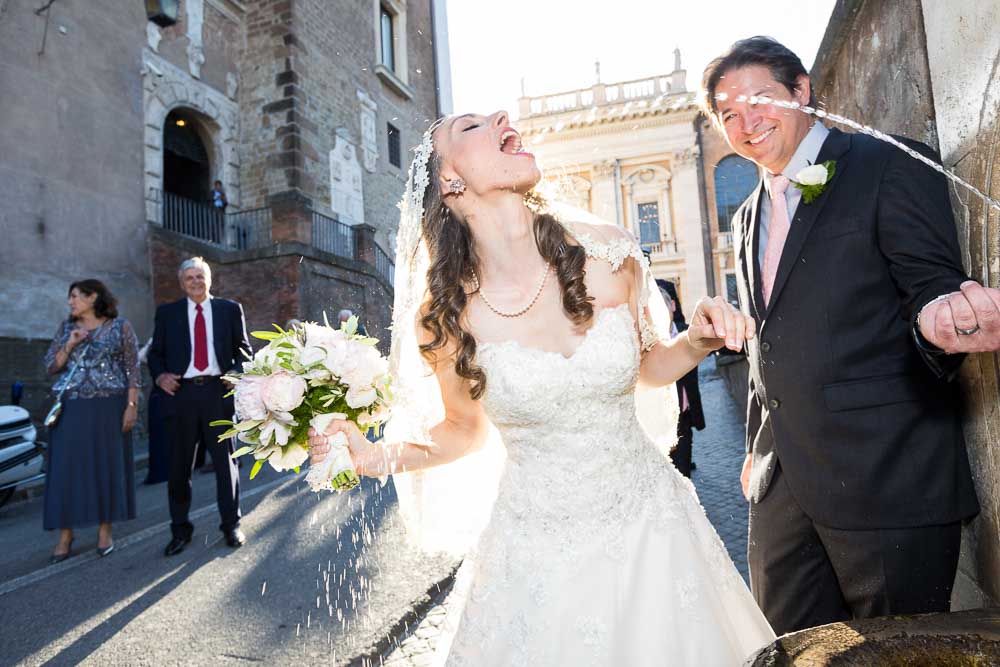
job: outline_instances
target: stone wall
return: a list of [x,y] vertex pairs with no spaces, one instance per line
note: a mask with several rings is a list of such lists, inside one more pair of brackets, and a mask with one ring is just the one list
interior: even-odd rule
[[[152,311],[143,209],[143,125],[140,68],[146,18],[142,3],[107,0],[53,3],[50,8],[48,32],[42,52],[45,17],[34,14],[40,3],[23,0],[7,1],[0,16],[0,228],[3,232],[3,249],[0,264],[0,298],[6,314],[0,320],[0,336],[24,340],[48,338],[67,313],[66,294],[70,282],[91,276],[105,282],[121,301],[120,311],[144,332]],[[0,382],[10,382],[3,366]]]
[[168,303],[183,297],[177,278],[177,268],[183,260],[195,255],[204,257],[212,269],[214,295],[243,303],[248,331],[271,329],[273,324],[283,325],[292,318],[322,321],[324,311],[334,325],[337,312],[344,307],[353,310],[372,335],[388,341],[388,327],[391,321],[392,290],[390,285],[376,275],[374,269],[366,263],[342,258],[320,251],[309,245],[296,242],[284,242],[265,248],[241,251],[225,251],[153,226],[150,243],[156,304]]
[[[821,102],[830,110],[890,132],[918,139],[941,151],[944,165],[1000,199],[1000,181],[992,176],[1000,167],[1000,36],[996,29],[1000,19],[998,3],[963,0],[946,3],[910,0],[889,3],[872,0],[855,0],[838,2],[811,74]],[[996,451],[996,434],[1000,426],[998,359],[996,354],[970,356],[962,368],[961,381],[966,399],[965,434],[983,512],[963,532],[963,549],[953,602],[954,609],[1000,604],[1000,456]],[[963,190],[952,187],[952,200],[966,269],[973,278],[994,287],[1000,286],[1000,255],[997,213]]]
[[[241,112],[244,123],[242,150],[244,207],[264,206],[272,196],[292,189],[311,199],[316,210],[329,215],[337,213],[331,209],[329,156],[338,135],[345,137],[354,149],[358,162],[363,161],[361,116],[366,105],[375,107],[374,135],[377,158],[363,169],[364,221],[377,229],[377,243],[388,249],[398,221],[395,206],[402,194],[410,155],[407,149],[416,144],[436,112],[432,31],[429,0],[412,0],[406,3],[407,95],[398,93],[375,73],[377,62],[374,3],[355,0],[264,0],[249,5],[246,20],[247,49],[241,67]],[[402,167],[395,167],[388,161],[387,128],[389,121],[401,131]]]
[[[945,165],[998,201],[1000,196],[1000,110],[1000,3],[963,0],[943,3],[926,0],[921,4],[927,37],[927,56],[931,77],[939,147]],[[965,531],[964,553],[960,568],[958,604],[965,607],[997,605],[1000,601],[1000,455],[997,451],[997,435],[1000,424],[1000,376],[997,354],[978,354],[967,360],[961,372],[968,410],[965,432],[983,513]],[[963,189],[952,186],[952,200],[967,269],[973,278],[993,287],[1000,287],[1000,214]]]

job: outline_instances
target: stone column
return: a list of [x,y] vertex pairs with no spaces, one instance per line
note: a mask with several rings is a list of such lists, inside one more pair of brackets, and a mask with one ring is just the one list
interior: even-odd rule
[[591,196],[591,212],[596,216],[613,223],[616,219],[616,204],[614,186],[614,161],[608,161],[593,165],[593,174]]
[[297,242],[309,245],[312,241],[312,201],[297,191],[287,191],[269,197],[268,202],[271,209],[272,223],[272,242],[276,244],[284,242]]
[[691,308],[701,298],[707,296],[707,282],[704,247],[702,231],[703,221],[697,170],[697,149],[686,149],[674,153],[672,157],[672,171],[671,190],[674,197],[675,226],[678,242],[678,253],[684,258],[685,276],[682,287],[681,301],[686,308]]

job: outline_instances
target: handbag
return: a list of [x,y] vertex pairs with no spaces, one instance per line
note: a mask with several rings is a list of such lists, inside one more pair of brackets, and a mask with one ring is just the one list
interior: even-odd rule
[[77,369],[82,363],[90,346],[89,340],[80,357],[70,370],[63,387],[58,393],[54,403],[46,415],[43,422],[46,427],[50,429],[56,425],[61,415],[62,409],[62,398],[63,394],[69,386],[71,380]]

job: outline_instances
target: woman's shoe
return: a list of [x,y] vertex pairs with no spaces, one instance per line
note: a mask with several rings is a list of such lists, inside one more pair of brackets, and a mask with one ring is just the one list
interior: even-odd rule
[[50,564],[56,564],[64,561],[70,557],[72,552],[72,540],[71,540],[66,552],[62,553],[53,553],[50,558]]
[[103,548],[99,547],[96,549],[98,556],[103,557],[109,555],[114,549],[114,544],[113,542],[107,546]]

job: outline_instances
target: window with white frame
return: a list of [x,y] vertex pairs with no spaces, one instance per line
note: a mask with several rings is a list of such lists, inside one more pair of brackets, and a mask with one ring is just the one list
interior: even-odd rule
[[380,63],[391,71],[396,72],[394,49],[394,16],[385,6],[380,4],[380,20],[379,24],[380,28],[381,56]]
[[405,99],[412,99],[413,93],[408,84],[407,32],[406,21],[406,0],[373,0],[376,54],[375,73],[385,85]]

